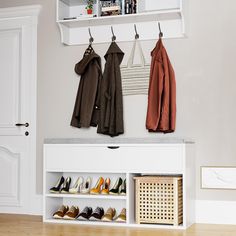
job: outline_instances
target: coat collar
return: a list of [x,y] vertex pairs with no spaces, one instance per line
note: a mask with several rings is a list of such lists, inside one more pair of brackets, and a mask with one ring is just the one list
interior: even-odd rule
[[108,55],[113,54],[117,54],[119,62],[120,63],[122,62],[124,55],[123,51],[121,51],[121,50],[116,43],[117,42],[112,42],[110,45],[110,46],[107,52],[104,57],[105,57],[106,61],[108,57]]
[[161,50],[164,48],[163,43],[161,38],[159,38],[158,42],[157,42],[155,47],[152,51],[151,54],[152,56],[156,55],[156,56],[160,54]]
[[92,60],[97,60],[100,66],[101,66],[101,59],[99,55],[98,55],[93,51],[92,53],[86,56],[84,56],[82,60],[77,64],[75,68],[75,72],[79,75],[83,74],[87,68],[87,67]]

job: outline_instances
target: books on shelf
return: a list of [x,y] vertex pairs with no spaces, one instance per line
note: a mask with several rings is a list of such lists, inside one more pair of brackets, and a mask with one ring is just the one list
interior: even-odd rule
[[100,1],[101,7],[101,16],[118,15],[120,15],[122,13],[121,8],[121,1],[111,0],[113,1],[102,0],[104,1]]
[[137,12],[137,0],[125,0],[125,14],[136,14]]

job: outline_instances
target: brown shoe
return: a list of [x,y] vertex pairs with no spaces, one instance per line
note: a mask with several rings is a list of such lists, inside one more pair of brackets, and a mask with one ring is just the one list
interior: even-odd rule
[[126,208],[123,208],[121,212],[117,218],[114,220],[117,222],[122,222],[122,223],[126,222]]
[[63,218],[64,219],[73,220],[78,216],[79,212],[79,208],[74,206],[71,206],[70,208],[65,214]]
[[116,213],[116,212],[115,208],[111,208],[111,206],[106,212],[104,216],[102,217],[102,221],[104,221],[108,222],[112,221]]
[[63,205],[53,214],[53,218],[58,219],[59,219],[63,218],[66,213],[69,209],[69,207],[64,205]]

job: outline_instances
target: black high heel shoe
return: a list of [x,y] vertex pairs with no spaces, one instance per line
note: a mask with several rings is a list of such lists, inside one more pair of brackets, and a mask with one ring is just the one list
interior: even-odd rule
[[65,180],[63,176],[61,176],[58,180],[55,186],[49,189],[51,190],[48,190],[52,193],[59,193],[62,185],[63,184]]
[[112,189],[109,191],[109,194],[114,195],[119,194],[119,189],[123,182],[121,178],[119,177],[116,182]]
[[126,195],[126,178],[123,182],[123,185],[122,183],[120,194],[122,195]]
[[71,178],[69,177],[67,177],[62,187],[61,192],[62,193],[69,193],[69,190],[71,182]]

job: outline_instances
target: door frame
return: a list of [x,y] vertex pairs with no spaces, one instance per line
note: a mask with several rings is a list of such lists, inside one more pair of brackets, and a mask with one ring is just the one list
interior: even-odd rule
[[[15,19],[19,19],[19,22],[21,22],[21,30],[27,30],[30,40],[30,52],[28,55],[27,61],[31,62],[28,68],[29,70],[30,82],[29,86],[30,90],[30,112],[29,116],[30,126],[30,136],[29,165],[30,169],[29,176],[30,180],[29,193],[29,202],[27,208],[22,212],[16,212],[22,214],[27,214],[42,215],[42,196],[36,193],[36,131],[37,97],[37,33],[38,17],[41,9],[41,5],[28,5],[30,6],[25,6],[4,8],[0,8],[0,22],[2,25],[5,21],[7,25],[7,19],[11,20]],[[15,213],[11,212],[11,208],[9,207],[8,213]]]

